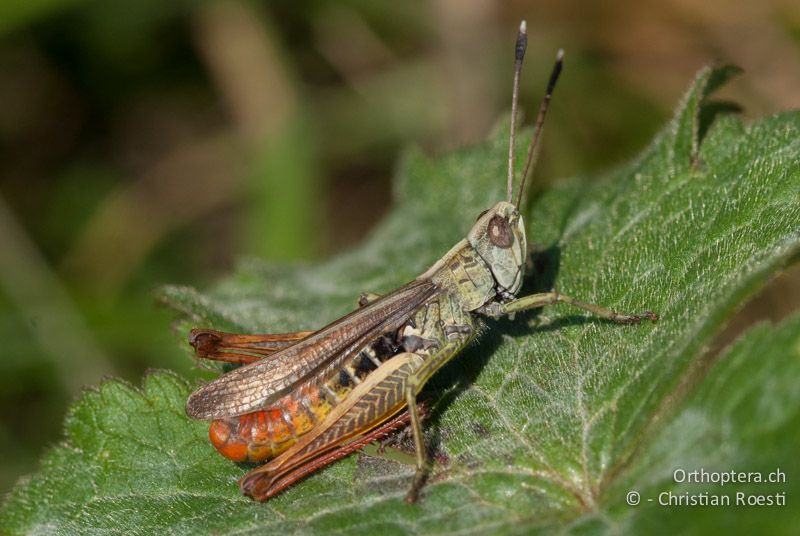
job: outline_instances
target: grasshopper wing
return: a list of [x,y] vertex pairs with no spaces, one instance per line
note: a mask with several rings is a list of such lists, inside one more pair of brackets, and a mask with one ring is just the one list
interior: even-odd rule
[[247,364],[273,355],[279,351],[299,341],[314,333],[310,331],[303,331],[287,333],[259,334],[242,334],[230,333],[209,329],[191,329],[189,343],[195,350],[197,356],[205,359],[242,364]]
[[275,400],[286,394],[311,375],[323,373],[339,365],[350,356],[354,356],[367,344],[378,335],[399,329],[415,311],[437,291],[437,287],[429,280],[416,280],[339,319],[300,341],[272,355],[270,359],[256,362],[236,369],[205,385],[190,395],[185,409],[190,417],[201,419],[214,419],[235,416],[262,409]]

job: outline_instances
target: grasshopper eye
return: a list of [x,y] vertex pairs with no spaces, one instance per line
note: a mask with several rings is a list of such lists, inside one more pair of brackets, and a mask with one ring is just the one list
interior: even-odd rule
[[487,232],[490,242],[498,247],[505,249],[511,247],[513,240],[513,234],[506,219],[499,215],[495,215],[489,222],[487,228]]

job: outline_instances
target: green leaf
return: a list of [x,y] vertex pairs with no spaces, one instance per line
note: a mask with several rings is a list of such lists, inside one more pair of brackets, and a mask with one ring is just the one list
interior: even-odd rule
[[[800,491],[800,462],[796,454],[800,434],[800,315],[796,315],[777,327],[763,325],[753,329],[742,338],[720,359],[697,389],[682,405],[674,419],[655,433],[648,446],[609,490],[608,496],[617,498],[617,505],[609,504],[609,508],[622,507],[623,512],[614,529],[623,533],[648,533],[657,530],[672,534],[707,534],[717,532],[748,534],[795,535],[799,516],[792,504]],[[757,472],[765,482],[701,483],[687,482],[685,474],[701,468],[710,471]],[[660,506],[659,495],[671,492],[675,496],[704,494],[729,497],[730,507],[700,507]],[[735,501],[760,496],[772,496],[777,503],[780,494],[786,498],[786,506],[765,507],[746,506]],[[629,508],[622,501],[629,490],[637,490],[644,499],[640,509]],[[785,482],[767,482],[765,478],[779,470],[784,474]],[[677,478],[684,482],[675,482],[675,470],[684,470]]]
[[[65,442],[46,455],[39,473],[15,487],[0,514],[0,527],[11,533],[290,533],[527,533],[565,528],[578,532],[657,529],[689,530],[697,511],[625,506],[625,493],[634,489],[651,494],[671,488],[667,479],[674,464],[693,469],[708,461],[718,469],[756,470],[792,460],[797,441],[798,320],[789,321],[776,331],[763,326],[729,352],[707,376],[699,375],[702,351],[733,309],[789,260],[800,244],[800,113],[784,113],[745,126],[733,116],[718,117],[710,127],[707,96],[732,71],[703,69],[671,122],[639,158],[601,180],[568,180],[537,196],[528,210],[528,239],[542,247],[535,276],[525,292],[551,288],[623,311],[655,310],[662,315],[658,324],[616,326],[560,305],[493,324],[485,336],[441,371],[423,396],[435,402],[427,424],[428,438],[445,456],[415,507],[403,503],[412,468],[390,461],[355,455],[319,472],[266,503],[258,505],[241,496],[235,483],[245,470],[220,458],[206,440],[205,424],[187,420],[182,407],[191,388],[182,380],[161,372],[148,377],[141,392],[113,381],[86,395],[68,413]],[[182,286],[163,289],[163,300],[182,313],[178,331],[201,325],[236,331],[280,331],[319,327],[352,309],[361,291],[386,292],[419,274],[461,238],[479,213],[504,196],[506,124],[484,144],[431,160],[413,152],[402,161],[395,187],[396,207],[361,247],[318,266],[274,265],[255,260],[243,261],[234,274],[203,293]],[[704,513],[703,527],[714,526],[724,516],[770,515],[730,509]],[[798,515],[786,508],[779,514],[796,525]]]

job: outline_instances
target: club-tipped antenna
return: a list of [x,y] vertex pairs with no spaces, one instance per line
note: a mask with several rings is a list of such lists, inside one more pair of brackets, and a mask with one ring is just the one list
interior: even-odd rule
[[510,204],[513,198],[514,165],[515,153],[516,125],[521,70],[527,45],[527,36],[526,21],[522,20],[520,24],[515,47],[515,54],[514,75],[512,95],[512,104],[508,159],[507,199]]
[[562,69],[564,53],[563,49],[559,49],[557,53],[555,62],[548,83],[545,95],[539,109],[530,146],[528,149],[526,163],[521,176],[519,189],[516,204],[518,208],[522,200],[523,191],[526,179],[535,161],[535,157],[537,153],[538,142],[542,132],[545,118],[554,89]]

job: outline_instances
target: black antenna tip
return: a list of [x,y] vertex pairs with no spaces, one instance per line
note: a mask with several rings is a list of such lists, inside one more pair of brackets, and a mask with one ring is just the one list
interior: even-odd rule
[[563,66],[564,51],[563,49],[559,49],[556,56],[556,60],[548,82],[546,94],[551,95],[557,82]]
[[515,60],[520,63],[524,57],[527,45],[527,25],[525,20],[521,20],[515,48]]

